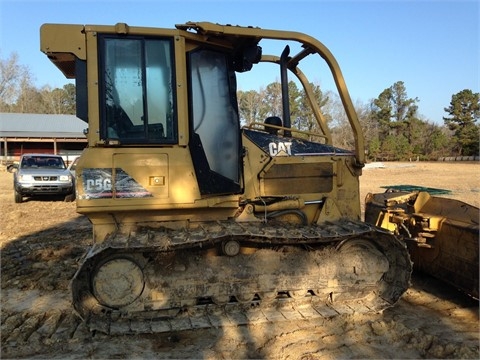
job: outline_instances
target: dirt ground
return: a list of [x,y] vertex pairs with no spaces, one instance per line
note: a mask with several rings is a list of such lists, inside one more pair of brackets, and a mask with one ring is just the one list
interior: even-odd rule
[[[1,287],[1,358],[72,359],[153,358],[239,359],[244,358],[275,359],[399,358],[406,359],[429,358],[454,358],[479,359],[479,303],[429,276],[414,274],[412,287],[407,291],[396,305],[380,314],[367,315],[359,314],[339,315],[332,318],[297,319],[292,321],[191,330],[177,333],[118,336],[109,336],[99,333],[89,333],[72,312],[68,289],[69,279],[73,276],[79,259],[91,243],[91,228],[88,220],[75,213],[75,204],[56,199],[38,200],[15,204],[12,188],[12,175],[0,167],[0,211]],[[369,192],[384,192],[383,186],[400,185],[417,185],[451,190],[449,197],[480,207],[480,163],[420,163],[376,163],[366,168],[361,179],[361,199]]]

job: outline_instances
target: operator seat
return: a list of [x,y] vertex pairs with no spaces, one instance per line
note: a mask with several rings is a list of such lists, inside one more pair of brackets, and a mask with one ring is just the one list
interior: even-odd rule
[[[279,117],[275,116],[270,116],[272,117],[267,117],[264,121],[265,124],[269,125],[282,126],[282,121]],[[280,130],[272,127],[266,126],[265,127],[265,131],[271,134],[276,135],[278,134],[278,130]]]

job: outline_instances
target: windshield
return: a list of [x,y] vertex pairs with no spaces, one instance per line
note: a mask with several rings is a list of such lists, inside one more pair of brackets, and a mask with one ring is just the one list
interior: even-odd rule
[[24,156],[21,163],[21,168],[47,168],[66,169],[65,163],[61,157],[55,156]]

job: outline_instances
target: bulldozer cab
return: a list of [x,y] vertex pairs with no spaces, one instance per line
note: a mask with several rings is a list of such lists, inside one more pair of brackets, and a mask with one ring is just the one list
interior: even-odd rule
[[[206,23],[188,23],[175,26],[177,30],[169,29],[135,28],[122,23],[111,26],[93,26],[44,24],[41,30],[41,48],[68,78],[76,78],[77,100],[77,116],[89,123],[89,147],[146,148],[181,146],[189,147],[201,194],[232,194],[242,191],[242,147],[240,122],[236,94],[236,72],[250,71],[259,61],[279,64],[283,93],[283,119],[265,128],[270,132],[291,128],[289,108],[287,70],[296,75],[303,86],[325,143],[331,143],[331,137],[326,123],[314,98],[310,85],[298,66],[299,62],[313,53],[324,58],[331,70],[352,127],[356,141],[356,163],[361,167],[363,163],[363,140],[360,127],[338,65],[332,55],[320,42],[304,34]],[[287,40],[299,42],[303,49],[293,57],[288,54],[288,46],[282,56],[262,55],[261,39]],[[291,131],[284,130],[285,135],[291,136]]]

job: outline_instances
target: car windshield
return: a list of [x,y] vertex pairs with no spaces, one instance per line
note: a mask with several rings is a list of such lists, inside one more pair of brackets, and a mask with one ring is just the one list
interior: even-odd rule
[[29,156],[27,157],[23,157],[21,164],[21,168],[48,168],[65,169],[66,167],[64,162],[62,158],[60,157],[36,156]]

